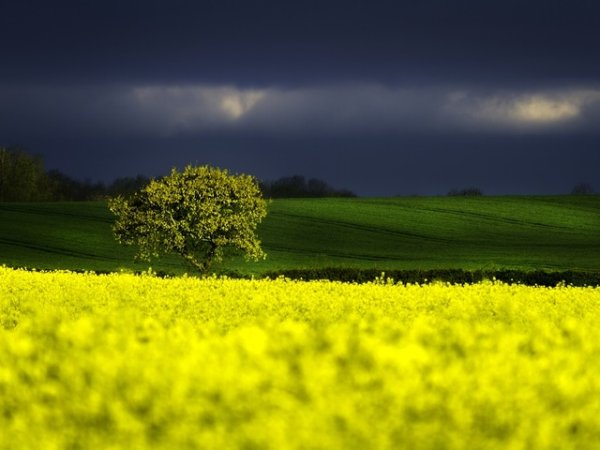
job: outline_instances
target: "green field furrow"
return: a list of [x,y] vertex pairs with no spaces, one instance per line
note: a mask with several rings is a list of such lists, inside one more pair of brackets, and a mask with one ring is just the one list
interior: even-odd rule
[[[448,242],[452,240],[446,239],[435,236],[431,236],[403,230],[399,228],[395,229],[392,229],[374,224],[369,225],[347,221],[313,217],[308,217],[297,214],[274,212],[272,216],[290,217],[294,222],[305,221],[313,222],[324,228],[333,227],[346,228],[362,232],[375,233],[410,238],[414,238],[420,240],[428,240],[438,242]],[[397,226],[402,224],[396,224]]]
[[106,258],[111,259],[117,259],[106,256],[101,256],[97,254],[88,252],[78,251],[71,248],[63,248],[53,245],[42,245],[22,240],[0,238],[0,245],[12,246],[21,249],[28,249],[52,254],[58,257],[63,256],[70,256],[88,259],[102,259]]

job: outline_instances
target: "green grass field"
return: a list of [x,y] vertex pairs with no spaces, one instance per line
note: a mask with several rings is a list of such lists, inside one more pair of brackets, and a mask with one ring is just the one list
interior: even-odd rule
[[[269,207],[269,215],[260,227],[259,234],[269,258],[258,263],[248,263],[239,258],[232,258],[214,268],[218,271],[229,270],[258,275],[270,270],[329,267],[377,268],[382,270],[456,268],[468,269],[575,270],[600,271],[600,196],[540,196],[536,197],[456,197],[361,199],[312,199],[274,200]],[[133,263],[134,249],[118,245],[111,234],[112,216],[104,202],[86,203],[0,204],[0,264],[43,269],[80,269],[102,271],[147,270],[149,263]],[[154,270],[177,274],[193,272],[176,257],[153,261],[150,265]]]

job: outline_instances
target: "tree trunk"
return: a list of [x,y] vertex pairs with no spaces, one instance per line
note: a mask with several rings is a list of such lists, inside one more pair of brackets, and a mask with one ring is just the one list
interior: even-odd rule
[[215,244],[211,243],[209,249],[205,256],[204,261],[198,261],[196,257],[190,252],[186,252],[184,251],[180,252],[181,256],[189,263],[198,270],[203,276],[206,275],[212,263],[214,257],[216,253],[217,247]]

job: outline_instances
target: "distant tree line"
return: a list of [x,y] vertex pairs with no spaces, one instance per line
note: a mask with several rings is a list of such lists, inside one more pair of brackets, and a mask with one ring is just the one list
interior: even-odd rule
[[46,171],[42,158],[38,156],[30,154],[19,148],[0,147],[0,202],[58,201],[80,201],[95,200],[118,195],[123,195],[127,196],[140,189],[148,183],[151,179],[142,175],[118,178],[108,185],[101,182],[93,182],[89,180],[81,181],[73,178],[57,170]]
[[89,180],[82,181],[74,179],[64,174],[57,170],[53,170],[47,173],[50,180],[52,196],[51,200],[58,201],[80,201],[97,200],[120,195],[127,197],[131,195],[145,186],[150,182],[150,178],[143,175],[138,175],[135,177],[119,177],[109,184],[105,184],[101,182],[92,182]]
[[356,194],[349,190],[345,189],[335,189],[322,180],[315,178],[306,179],[303,175],[295,175],[287,177],[283,177],[273,181],[263,181],[259,183],[264,197],[269,198],[306,198],[329,197],[356,197]]
[[[464,196],[468,197],[477,196],[482,196],[483,192],[479,188],[475,187],[470,187],[466,188],[458,189],[455,188],[448,191],[447,196]],[[591,195],[595,193],[595,192],[591,184],[585,182],[581,182],[574,186],[570,193],[573,195]]]
[[594,194],[594,190],[590,183],[579,183],[573,188],[571,193],[574,195],[587,195]]
[[[108,184],[86,180],[82,181],[71,177],[57,170],[46,171],[43,160],[40,156],[33,155],[17,147],[0,147],[0,202],[59,201],[81,201],[96,200],[121,195],[127,197],[147,185],[151,179],[143,174],[132,177],[121,177]],[[335,189],[324,181],[316,178],[307,179],[301,175],[293,175],[270,181],[259,181],[264,198],[306,198],[329,197],[357,197],[355,193],[346,189]],[[459,189],[452,189],[446,194],[450,196],[480,196],[484,194],[476,186]],[[590,183],[579,183],[569,192],[574,195],[589,195],[595,192]]]
[[464,196],[466,197],[481,196],[484,194],[483,193],[479,188],[475,187],[469,187],[467,188],[457,189],[455,188],[450,190],[447,194],[449,196]]
[[12,149],[0,147],[0,201],[4,202],[11,201],[41,201],[49,199],[49,181],[41,158],[37,156],[33,156],[18,149]]
[[[146,186],[152,180],[142,174],[135,177],[121,177],[108,184],[86,180],[82,181],[71,177],[57,170],[46,171],[42,157],[31,154],[18,147],[0,147],[0,202],[59,201],[82,201],[97,200],[121,195],[127,197]],[[306,179],[300,175],[295,175],[290,177],[283,177],[274,181],[264,181],[259,184],[264,197],[271,198],[357,197],[354,193],[345,189],[335,189],[325,182],[315,178]]]

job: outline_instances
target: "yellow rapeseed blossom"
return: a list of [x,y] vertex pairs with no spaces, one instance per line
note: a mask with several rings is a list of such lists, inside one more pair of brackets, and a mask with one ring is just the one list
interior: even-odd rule
[[388,283],[349,284],[322,282],[178,278],[169,279],[125,274],[103,275],[28,271],[0,268],[0,449],[367,449],[600,449],[600,289],[568,287],[544,288],[488,282],[472,285],[396,285]]

